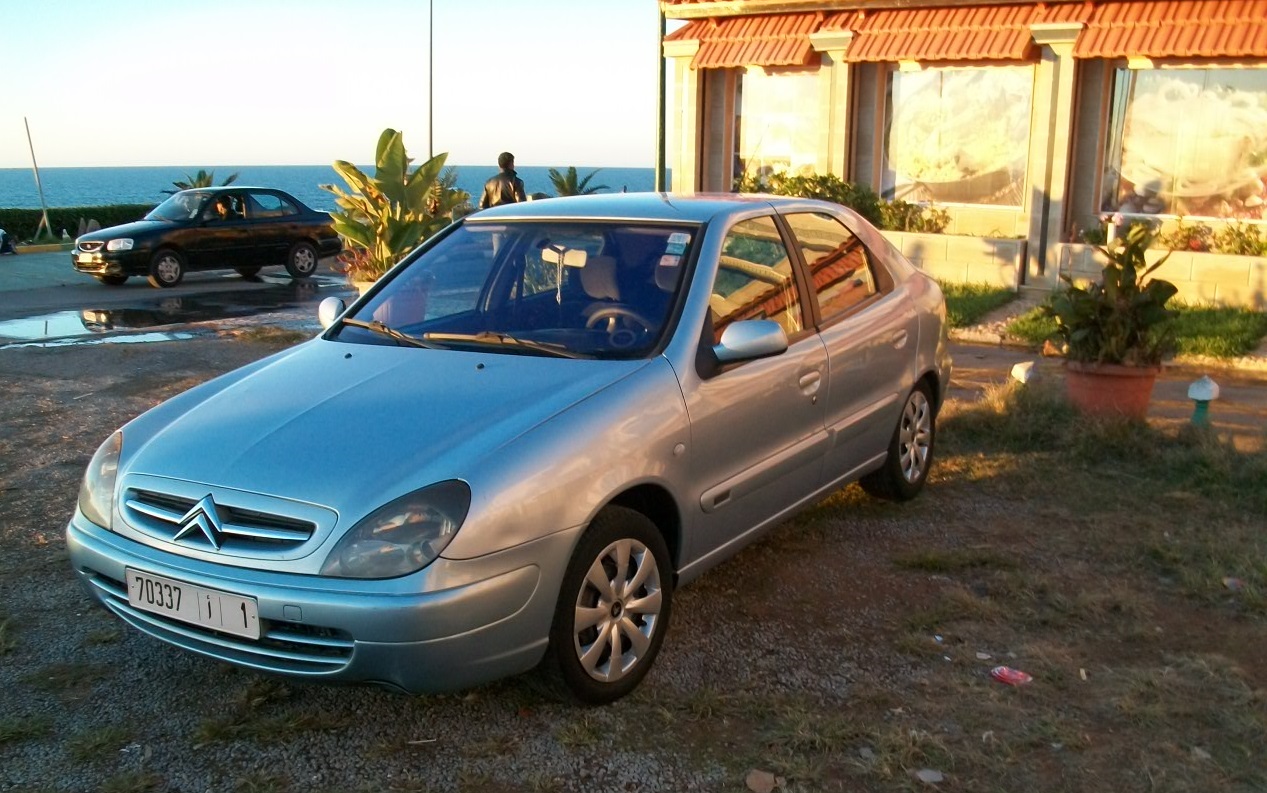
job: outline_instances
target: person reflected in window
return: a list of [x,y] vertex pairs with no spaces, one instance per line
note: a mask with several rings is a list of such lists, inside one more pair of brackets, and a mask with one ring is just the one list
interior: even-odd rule
[[504,204],[527,201],[523,182],[517,175],[514,168],[515,162],[514,154],[507,152],[502,152],[498,157],[499,173],[485,183],[483,193],[479,203],[479,209],[483,209]]

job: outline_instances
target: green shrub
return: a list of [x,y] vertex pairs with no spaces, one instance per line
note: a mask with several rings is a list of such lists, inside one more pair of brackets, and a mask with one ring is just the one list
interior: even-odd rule
[[880,207],[881,229],[917,233],[942,233],[950,222],[949,213],[942,209],[909,202],[899,199],[888,201],[882,199]]
[[[82,219],[85,223],[94,219],[104,228],[138,220],[153,208],[156,204],[128,204],[103,206],[51,208],[47,211],[53,236],[58,238],[64,228],[73,238],[77,233]],[[39,226],[42,212],[38,209],[0,209],[0,226],[19,241],[29,241],[33,239]]]
[[736,180],[736,189],[741,192],[758,193],[769,193],[774,195],[806,197],[834,202],[853,209],[874,225],[881,226],[881,200],[876,192],[866,185],[848,182],[833,174],[794,175],[779,173],[774,173],[764,177],[756,175],[745,174]]
[[1267,254],[1267,243],[1261,235],[1257,226],[1239,221],[1222,225],[1213,238],[1213,246],[1218,252],[1235,255],[1260,256]]

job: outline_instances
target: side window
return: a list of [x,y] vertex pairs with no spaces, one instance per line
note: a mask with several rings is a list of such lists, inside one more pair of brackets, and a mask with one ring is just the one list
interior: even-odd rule
[[251,216],[257,218],[275,218],[298,214],[298,210],[294,205],[278,196],[264,193],[256,194],[250,194],[252,211]]
[[740,222],[732,228],[724,241],[715,280],[710,297],[715,339],[719,340],[724,329],[730,322],[752,319],[770,319],[779,323],[790,338],[804,328],[802,311],[788,254],[773,219],[766,217]]
[[785,216],[810,273],[812,288],[816,294],[822,318],[826,322],[852,309],[865,301],[878,291],[871,257],[864,245],[847,227],[830,215],[818,213],[798,213]]

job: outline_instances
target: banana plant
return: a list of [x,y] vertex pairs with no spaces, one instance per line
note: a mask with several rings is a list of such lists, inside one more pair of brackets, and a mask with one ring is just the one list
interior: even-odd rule
[[370,176],[350,162],[338,160],[332,166],[346,184],[347,190],[335,185],[320,185],[323,189],[335,195],[338,209],[329,213],[335,230],[345,241],[344,265],[349,268],[348,277],[358,280],[376,280],[421,242],[447,225],[455,212],[469,201],[469,195],[454,187],[455,175],[444,167],[448,153],[439,153],[412,171],[401,132],[388,128],[381,133],[376,150],[374,173]]

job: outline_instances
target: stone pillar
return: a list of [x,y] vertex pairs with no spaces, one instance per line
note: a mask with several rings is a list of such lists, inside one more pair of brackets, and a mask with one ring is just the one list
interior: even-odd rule
[[1030,26],[1032,38],[1042,49],[1041,61],[1036,68],[1033,99],[1033,114],[1027,185],[1029,200],[1029,222],[1026,267],[1023,280],[1026,286],[1050,289],[1058,285],[1058,265],[1055,252],[1055,243],[1061,242],[1064,231],[1075,99],[1075,61],[1073,57],[1074,43],[1083,27],[1083,23],[1039,23]]
[[701,76],[699,72],[691,68],[691,62],[699,48],[699,40],[678,40],[663,42],[664,57],[671,59],[674,84],[674,127],[673,138],[667,142],[671,172],[671,193],[693,193],[698,189],[701,112],[700,100],[701,92]]
[[852,65],[845,61],[844,56],[853,38],[852,30],[814,32],[809,38],[814,50],[821,53],[822,65],[821,69],[820,116],[824,121],[819,141],[816,170],[821,173],[831,173],[845,180],[850,178],[851,167],[849,145]]

